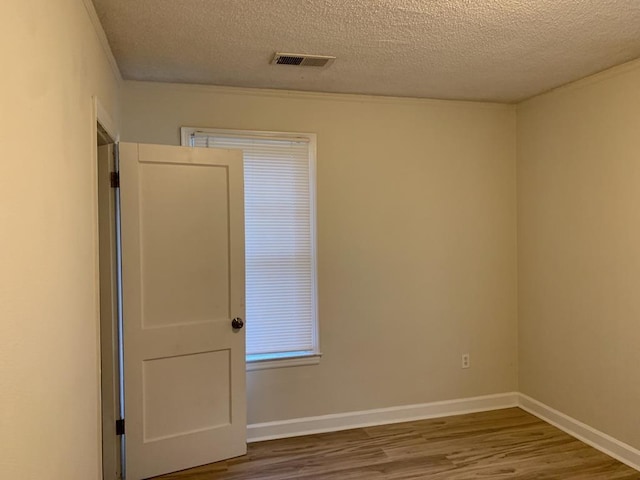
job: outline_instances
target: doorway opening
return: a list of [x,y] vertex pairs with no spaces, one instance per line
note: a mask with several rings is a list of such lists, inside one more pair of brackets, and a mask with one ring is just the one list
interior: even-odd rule
[[102,426],[102,472],[104,480],[117,480],[125,477],[124,468],[124,409],[123,368],[121,263],[119,186],[117,181],[118,163],[118,147],[114,139],[98,120],[96,125],[98,216],[100,303],[101,420]]

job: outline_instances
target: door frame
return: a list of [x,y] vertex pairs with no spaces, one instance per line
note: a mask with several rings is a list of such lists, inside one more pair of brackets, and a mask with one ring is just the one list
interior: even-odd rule
[[[119,141],[120,137],[115,123],[97,96],[92,96],[91,135],[92,154],[91,162],[93,213],[94,223],[93,227],[94,235],[94,286],[96,341],[96,372],[97,404],[96,408],[97,436],[97,451],[99,452],[96,477],[105,480],[116,480],[116,478],[105,478],[104,474],[105,470],[103,455],[103,430],[102,426],[103,410],[103,398],[104,394],[102,386],[102,370],[101,366],[103,353],[101,329],[100,278],[101,277],[99,240],[100,236],[99,221],[98,176],[98,146],[99,136],[105,136],[115,144]],[[113,344],[111,355],[117,355],[117,345]],[[117,471],[118,467],[114,465],[112,471]],[[117,444],[117,437],[112,441]],[[120,464],[123,459],[119,459]]]

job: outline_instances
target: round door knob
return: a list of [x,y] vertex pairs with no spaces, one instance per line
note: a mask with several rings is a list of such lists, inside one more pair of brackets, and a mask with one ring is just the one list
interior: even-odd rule
[[234,318],[231,323],[233,329],[239,329],[243,328],[244,324],[243,320],[240,318]]

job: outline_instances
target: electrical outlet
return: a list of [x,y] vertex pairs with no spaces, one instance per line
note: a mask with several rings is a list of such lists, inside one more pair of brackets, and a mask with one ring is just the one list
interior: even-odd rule
[[466,353],[462,355],[462,363],[461,368],[466,369],[470,367],[470,355],[467,353]]

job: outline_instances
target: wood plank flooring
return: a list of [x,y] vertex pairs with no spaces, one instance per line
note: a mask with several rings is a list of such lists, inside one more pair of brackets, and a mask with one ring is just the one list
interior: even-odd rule
[[247,456],[158,477],[163,480],[356,480],[396,480],[407,479],[458,480],[498,479],[543,480],[557,479],[568,480],[640,480],[640,473],[615,460],[518,408],[344,431],[249,444]]

